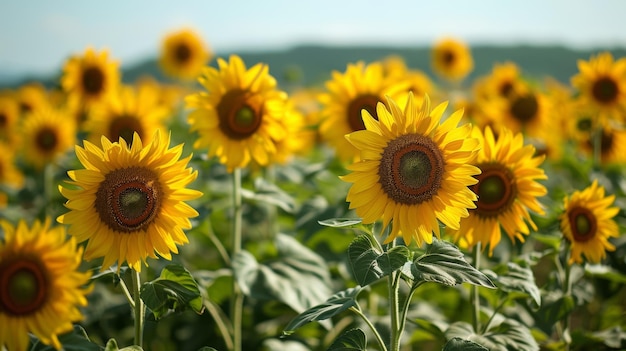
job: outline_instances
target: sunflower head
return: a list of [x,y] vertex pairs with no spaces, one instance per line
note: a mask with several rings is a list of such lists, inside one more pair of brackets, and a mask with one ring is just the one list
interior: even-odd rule
[[45,108],[41,108],[30,114],[24,119],[22,127],[22,149],[26,161],[39,169],[50,163],[54,162],[74,145],[76,134],[76,121],[67,111],[49,106]]
[[460,229],[450,231],[456,241],[460,242],[469,247],[476,246],[479,242],[484,244],[483,249],[489,246],[490,255],[501,240],[501,226],[513,242],[517,239],[524,242],[524,236],[529,234],[528,224],[536,231],[536,227],[529,213],[529,209],[539,214],[544,214],[543,208],[536,198],[547,194],[547,189],[536,181],[548,178],[539,166],[546,156],[536,156],[534,146],[524,144],[522,133],[514,134],[508,129],[501,129],[496,138],[490,127],[486,127],[483,134],[480,128],[475,127],[471,135],[480,141],[480,150],[474,164],[482,171],[476,178],[478,182],[470,188],[478,197],[476,208],[469,211],[469,217],[461,219]]
[[218,68],[207,67],[199,80],[207,91],[193,94],[186,98],[187,106],[194,109],[188,116],[192,131],[198,131],[199,138],[194,145],[195,149],[207,147],[209,156],[215,156],[231,171],[235,168],[246,167],[253,159],[256,164],[263,166],[268,164],[272,155],[276,154],[276,143],[287,137],[287,129],[284,124],[287,95],[276,88],[276,80],[269,74],[268,65],[258,63],[248,70],[239,56],[232,55],[229,62],[218,58]]
[[592,263],[599,263],[606,255],[606,251],[612,251],[616,248],[609,242],[609,238],[619,236],[619,229],[613,218],[619,211],[619,207],[610,207],[615,198],[614,194],[606,197],[604,188],[598,184],[596,179],[590,186],[581,191],[576,191],[564,198],[564,211],[560,217],[560,226],[563,236],[570,244],[570,256],[569,263],[583,263],[583,258]]
[[189,242],[182,229],[191,229],[190,217],[198,216],[197,212],[183,201],[195,199],[202,194],[197,191],[184,188],[197,177],[197,172],[186,167],[191,156],[180,160],[182,144],[169,149],[170,137],[157,130],[151,143],[144,145],[136,132],[131,146],[122,138],[112,144],[104,135],[101,139],[102,149],[86,140],[84,148],[76,145],[76,155],[85,168],[68,172],[70,178],[69,187],[60,187],[61,194],[67,198],[66,207],[71,211],[57,218],[59,222],[69,225],[69,233],[77,238],[80,242],[88,240],[85,253],[85,259],[104,257],[103,270],[117,262],[121,265],[125,261],[133,269],[141,271],[141,264],[149,257],[154,258],[158,255],[171,260],[171,253],[178,253],[177,246]]
[[203,67],[212,56],[211,52],[197,33],[190,29],[185,29],[170,33],[164,37],[161,47],[159,62],[162,69],[168,76],[182,80],[192,80],[198,77]]
[[419,246],[423,242],[431,243],[433,232],[439,237],[439,221],[448,227],[458,229],[460,218],[468,216],[467,208],[475,208],[476,195],[468,188],[477,182],[473,176],[481,171],[470,163],[476,155],[478,142],[470,136],[471,125],[457,126],[462,116],[462,111],[457,111],[440,124],[447,102],[432,109],[427,95],[419,108],[410,92],[404,111],[389,97],[386,104],[379,103],[376,110],[378,119],[374,118],[367,110],[363,111],[364,130],[351,133],[345,136],[360,152],[360,161],[346,167],[353,172],[340,178],[352,184],[346,199],[366,224],[381,220],[384,226],[391,224],[390,236],[384,242],[389,242],[401,235],[408,246],[414,239]]
[[45,222],[35,221],[30,229],[24,221],[20,221],[16,227],[5,221],[0,221],[0,228],[4,235],[4,240],[0,240],[0,326],[0,349],[5,347],[9,350],[26,351],[29,343],[29,332],[33,334],[46,344],[51,345],[57,349],[61,348],[57,335],[70,331],[74,322],[80,321],[83,317],[79,308],[87,305],[86,294],[91,290],[84,287],[88,282],[91,273],[80,273],[78,269],[82,261],[82,250],[73,238],[67,239],[64,227],[51,227],[51,222],[48,218]]
[[0,142],[13,145],[17,142],[17,132],[19,117],[19,106],[15,98],[7,96],[0,96]]
[[451,38],[445,38],[437,42],[432,49],[432,56],[431,60],[433,69],[436,73],[447,79],[454,80],[460,80],[466,77],[474,68],[473,58],[469,47],[461,41]]
[[67,60],[63,68],[63,75],[61,78],[61,83],[63,90],[69,94],[71,99],[76,99],[86,106],[90,106],[103,100],[116,89],[120,82],[119,63],[109,59],[107,50],[97,52],[88,47],[82,56],[74,56]]

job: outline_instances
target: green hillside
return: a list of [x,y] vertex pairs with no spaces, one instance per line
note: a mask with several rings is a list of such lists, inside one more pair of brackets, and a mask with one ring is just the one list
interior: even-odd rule
[[[321,84],[330,77],[331,70],[343,71],[348,63],[360,60],[369,62],[385,58],[390,55],[398,55],[404,57],[409,67],[421,69],[432,76],[433,74],[430,68],[430,48],[426,47],[336,46],[324,46],[304,45],[285,50],[271,51],[243,51],[233,52],[240,55],[248,66],[261,61],[269,65],[271,74],[275,76],[282,87],[292,82],[308,86]],[[535,78],[550,76],[565,83],[578,71],[576,62],[580,59],[588,60],[590,56],[604,50],[612,52],[615,57],[626,56],[626,49],[575,50],[557,46],[473,46],[472,51],[475,63],[475,69],[466,81],[470,82],[477,76],[487,74],[496,62],[512,61],[520,66],[525,76]],[[159,68],[155,57],[135,65],[123,67],[123,78],[125,82],[133,82],[141,76],[150,75],[162,81],[166,81]],[[46,77],[39,80],[49,87],[58,84],[58,77]],[[219,57],[226,57],[232,53],[218,53]],[[29,78],[20,83],[33,80]],[[211,64],[216,64],[214,59]]]

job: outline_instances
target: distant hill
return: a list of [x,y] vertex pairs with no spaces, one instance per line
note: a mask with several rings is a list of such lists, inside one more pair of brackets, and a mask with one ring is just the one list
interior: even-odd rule
[[[416,47],[392,46],[388,47],[374,46],[336,46],[304,45],[285,50],[271,51],[238,51],[233,53],[240,55],[248,67],[260,61],[269,64],[271,74],[276,78],[281,87],[294,83],[307,86],[320,85],[329,78],[333,70],[344,71],[348,63],[359,61],[370,62],[382,59],[390,55],[397,55],[403,57],[409,67],[420,69],[434,77],[430,64],[430,47]],[[510,61],[514,62],[520,67],[524,76],[540,79],[549,76],[566,83],[578,72],[577,60],[582,59],[586,60],[601,51],[609,51],[616,57],[626,56],[626,49],[575,50],[558,46],[471,46],[475,64],[474,70],[465,82],[471,82],[475,77],[488,74],[495,63]],[[141,63],[123,68],[123,81],[132,83],[142,76],[149,75],[161,81],[169,81],[160,71],[156,58],[150,58]],[[29,81],[37,80],[50,87],[58,85],[59,76],[53,77],[29,77],[4,87],[14,88]],[[218,53],[219,57],[227,58],[231,53]],[[215,66],[215,59],[210,63]]]

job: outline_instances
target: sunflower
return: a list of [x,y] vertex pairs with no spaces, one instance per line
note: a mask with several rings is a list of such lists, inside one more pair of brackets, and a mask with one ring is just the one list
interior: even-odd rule
[[8,96],[0,96],[0,142],[4,142],[13,146],[17,141],[17,131],[19,116],[19,106],[16,101],[16,100]]
[[520,85],[524,84],[521,80],[520,69],[514,62],[506,62],[504,63],[495,64],[492,69],[491,74],[485,77],[481,80],[476,80],[480,84],[475,84],[474,89],[475,95],[479,98],[489,99],[496,98],[507,98],[515,94],[519,89]]
[[73,329],[72,323],[83,319],[79,308],[87,305],[86,295],[92,289],[84,287],[92,274],[78,271],[82,258],[82,248],[77,247],[76,239],[66,237],[65,226],[51,227],[51,222],[49,218],[42,223],[36,220],[30,229],[23,220],[16,227],[5,221],[0,221],[0,226],[4,234],[4,240],[0,240],[0,326],[0,349],[6,348],[12,351],[26,351],[29,343],[29,333],[33,334],[44,343],[60,349],[61,345],[57,336]]
[[22,141],[23,153],[26,161],[40,170],[46,165],[55,161],[75,144],[76,132],[75,119],[68,114],[65,110],[57,109],[49,106],[40,109],[28,115],[24,120],[22,127]]
[[172,77],[184,80],[190,80],[194,79],[201,73],[202,69],[209,59],[211,58],[212,54],[197,33],[189,29],[185,29],[168,34],[162,41],[159,63],[164,73]]
[[594,57],[592,56],[589,61],[579,60],[578,65],[579,73],[571,79],[572,86],[578,90],[583,104],[587,104],[595,107],[600,114],[601,119],[612,118],[616,117],[622,121],[626,120],[623,115],[626,113],[626,58],[621,58],[615,61],[610,52],[603,52]]
[[128,144],[132,144],[132,136],[136,132],[144,143],[150,143],[156,129],[164,130],[163,122],[168,116],[168,109],[159,103],[157,91],[148,86],[144,86],[140,89],[135,89],[130,86],[123,86],[107,100],[91,109],[83,129],[89,134],[88,140],[96,144],[103,134],[108,140],[118,140],[121,136]]
[[470,188],[477,194],[476,208],[469,211],[469,217],[461,219],[459,229],[450,231],[456,242],[460,241],[470,247],[475,246],[478,242],[490,247],[489,254],[491,255],[501,239],[501,226],[513,243],[517,239],[523,242],[524,236],[529,234],[528,224],[535,230],[537,229],[529,214],[528,209],[540,214],[544,214],[542,207],[536,198],[547,194],[547,189],[536,181],[547,178],[543,170],[539,166],[546,156],[535,156],[535,147],[531,145],[524,145],[522,133],[514,134],[509,130],[504,128],[500,130],[496,139],[490,127],[486,127],[483,134],[478,126],[473,128],[472,135],[480,141],[480,150],[476,159],[473,164],[481,170],[481,174],[476,177],[478,182]]
[[440,124],[447,103],[440,104],[431,111],[430,100],[427,95],[419,109],[410,92],[404,111],[391,99],[387,98],[387,106],[379,102],[376,109],[377,121],[367,109],[363,113],[364,130],[351,133],[345,137],[361,152],[360,160],[346,167],[353,172],[340,178],[345,181],[352,183],[346,199],[365,223],[372,223],[381,219],[385,227],[391,222],[391,230],[385,244],[401,235],[408,246],[414,239],[419,246],[424,241],[431,244],[433,231],[440,237],[438,220],[449,228],[458,229],[460,218],[468,216],[467,208],[475,208],[476,196],[468,187],[478,182],[473,176],[480,173],[479,169],[470,164],[477,152],[478,140],[470,137],[471,125],[457,126],[463,114],[461,110],[457,111]]
[[[592,156],[594,153],[595,146],[594,144],[599,141],[600,145],[599,155],[601,164],[622,163],[626,162],[626,130],[613,126],[614,125],[607,122],[598,126],[598,128],[587,134],[586,138],[580,139],[579,146],[585,154]],[[596,136],[596,133],[600,133],[599,137]]]
[[364,108],[376,119],[376,107],[378,102],[384,102],[384,97],[388,96],[396,101],[402,97],[409,85],[400,78],[394,75],[385,75],[383,66],[379,61],[366,65],[362,61],[354,64],[348,64],[344,74],[333,71],[331,80],[326,82],[326,92],[319,95],[319,100],[322,104],[320,132],[322,138],[332,146],[341,161],[350,161],[358,157],[359,151],[345,140],[345,135],[352,132],[365,129],[361,116],[361,112]]
[[14,150],[4,143],[0,141],[0,186],[5,184],[16,188],[21,188],[23,184],[24,180],[23,174],[21,172],[15,165],[17,156]]
[[560,217],[560,226],[563,236],[571,245],[571,252],[569,263],[583,263],[583,258],[592,263],[599,263],[605,256],[607,251],[612,251],[616,248],[607,240],[611,237],[618,237],[619,229],[613,218],[619,211],[619,207],[609,207],[615,199],[615,195],[605,196],[605,189],[595,181],[583,191],[576,191],[568,197],[564,197],[564,211]]
[[464,42],[451,38],[446,38],[438,41],[434,46],[431,53],[432,55],[431,59],[433,70],[444,78],[457,81],[466,77],[474,68],[473,58],[470,49]]
[[267,65],[259,63],[247,70],[240,56],[232,55],[229,62],[218,59],[219,69],[207,66],[199,80],[208,92],[200,92],[186,97],[187,107],[196,109],[189,114],[188,119],[191,125],[191,130],[199,132],[199,138],[194,145],[195,149],[207,147],[209,156],[217,156],[220,162],[226,165],[229,172],[236,168],[246,167],[252,159],[258,164],[264,166],[268,164],[271,156],[277,152],[275,143],[286,137],[287,133],[283,119],[287,94],[276,89],[276,80],[269,74]]
[[116,89],[120,82],[120,75],[118,66],[118,62],[109,59],[107,50],[103,50],[98,53],[91,48],[87,48],[85,52],[82,56],[74,56],[67,60],[63,68],[63,75],[61,78],[61,83],[63,90],[69,94],[71,99],[77,99],[84,105],[88,107],[103,100]]
[[19,87],[17,91],[17,99],[19,106],[20,112],[24,115],[36,111],[40,108],[48,105],[48,100],[46,88],[40,83],[29,83]]
[[141,261],[146,262],[146,257],[157,258],[156,254],[170,260],[172,252],[178,253],[177,246],[189,242],[183,230],[191,228],[189,217],[198,216],[197,212],[183,201],[195,199],[202,193],[184,187],[197,178],[197,172],[185,167],[192,156],[179,160],[183,145],[168,149],[170,136],[164,136],[158,129],[151,143],[144,145],[137,133],[133,137],[132,147],[122,138],[113,143],[103,136],[101,140],[102,149],[88,141],[84,141],[84,147],[76,146],[76,155],[85,168],[68,172],[70,178],[69,187],[60,187],[61,194],[68,199],[65,205],[71,211],[58,218],[58,222],[69,225],[69,234],[74,235],[81,242],[88,240],[84,258],[88,260],[104,256],[103,268],[111,267],[116,261],[121,265],[125,260],[135,271],[141,271]]

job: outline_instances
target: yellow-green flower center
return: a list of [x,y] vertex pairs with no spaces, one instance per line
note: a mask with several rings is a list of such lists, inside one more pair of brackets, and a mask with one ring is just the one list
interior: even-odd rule
[[142,167],[128,167],[130,168],[119,169],[108,173],[96,192],[96,201],[95,206],[100,218],[110,229],[121,232],[130,232],[145,229],[151,224],[158,214],[161,204],[162,189],[157,176],[153,171]]
[[108,135],[110,140],[117,141],[120,137],[124,139],[130,146],[132,143],[134,132],[137,132],[140,138],[144,136],[144,132],[141,124],[137,118],[133,116],[127,115],[122,115],[113,119],[113,120],[109,125],[109,131]]
[[536,118],[539,110],[539,107],[537,99],[533,93],[527,95],[518,97],[514,99],[511,103],[510,110],[511,115],[516,119],[522,123],[527,123],[531,121]]
[[43,153],[47,153],[56,149],[59,140],[56,131],[52,128],[46,126],[39,129],[36,134],[34,140],[35,138],[35,144],[38,150],[39,150]]
[[574,207],[568,211],[568,215],[573,238],[574,241],[579,242],[585,242],[594,238],[597,231],[597,220],[594,214],[588,209],[584,207]]
[[49,293],[48,284],[45,274],[40,264],[32,259],[20,257],[19,258],[0,263],[0,311],[17,316],[21,316],[35,312],[43,306]]
[[476,204],[477,208],[475,210],[478,215],[484,217],[495,217],[511,208],[517,194],[517,190],[512,172],[506,167],[498,163],[479,164],[478,166],[483,173],[474,177],[479,181],[471,188],[478,197]]
[[594,99],[598,102],[604,104],[609,104],[615,101],[619,93],[619,88],[615,80],[610,77],[606,76],[598,79],[593,83],[591,91]]
[[97,95],[101,93],[104,87],[104,82],[105,78],[104,74],[100,68],[96,66],[87,67],[83,72],[82,77],[82,86],[84,91],[89,95]]
[[416,134],[405,134],[390,141],[383,152],[378,171],[380,185],[388,196],[395,202],[406,204],[418,204],[431,199],[440,188],[444,170],[444,160],[443,155],[433,140],[424,135]]
[[347,117],[349,125],[352,131],[364,130],[365,126],[362,119],[362,110],[364,109],[369,112],[374,119],[379,120],[376,111],[376,106],[380,100],[379,96],[371,94],[363,94],[358,96],[351,100],[347,108]]
[[174,55],[176,62],[180,64],[184,64],[188,62],[192,56],[192,52],[188,45],[185,43],[179,43],[181,44],[177,45],[174,51]]
[[249,101],[249,92],[239,89],[236,89],[226,92],[216,107],[219,120],[219,127],[222,132],[231,139],[240,140],[248,138],[256,132],[261,125],[262,119],[262,109],[255,109]]

